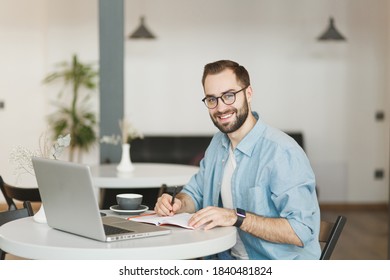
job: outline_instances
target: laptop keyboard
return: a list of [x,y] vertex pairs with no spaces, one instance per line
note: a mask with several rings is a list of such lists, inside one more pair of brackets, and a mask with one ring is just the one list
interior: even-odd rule
[[116,227],[104,224],[103,227],[104,225],[104,230],[107,236],[108,235],[112,235],[126,233],[132,232],[132,231],[121,228]]

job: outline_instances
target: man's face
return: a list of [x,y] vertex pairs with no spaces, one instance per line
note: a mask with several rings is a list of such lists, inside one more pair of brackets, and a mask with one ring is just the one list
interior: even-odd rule
[[[219,97],[218,104],[215,108],[209,110],[210,117],[214,124],[220,131],[228,134],[237,131],[247,119],[249,112],[249,106],[247,96],[251,98],[251,88],[249,87],[248,89],[237,93],[235,97],[236,99],[234,103],[230,105],[226,105]],[[232,70],[228,69],[218,74],[207,76],[204,85],[205,95],[208,96],[220,97],[223,93],[230,92],[235,92],[241,89],[244,86],[237,83],[236,77]]]

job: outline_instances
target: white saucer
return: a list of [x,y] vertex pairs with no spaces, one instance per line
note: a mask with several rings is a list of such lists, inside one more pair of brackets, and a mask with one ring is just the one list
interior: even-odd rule
[[119,205],[114,205],[110,207],[110,211],[111,210],[119,214],[123,214],[123,215],[127,214],[130,215],[139,214],[144,212],[148,210],[149,208],[148,206],[144,205],[140,205],[138,209],[130,210],[124,210],[119,208]]

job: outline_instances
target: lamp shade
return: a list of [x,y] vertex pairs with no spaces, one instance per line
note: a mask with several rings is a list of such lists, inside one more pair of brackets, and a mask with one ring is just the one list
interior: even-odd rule
[[152,39],[157,38],[146,28],[145,24],[145,20],[144,16],[141,16],[140,19],[140,24],[138,28],[132,33],[129,35],[129,39]]
[[336,29],[333,17],[330,17],[329,22],[329,24],[327,29],[322,35],[318,37],[318,40],[323,41],[331,40],[344,41],[347,39]]

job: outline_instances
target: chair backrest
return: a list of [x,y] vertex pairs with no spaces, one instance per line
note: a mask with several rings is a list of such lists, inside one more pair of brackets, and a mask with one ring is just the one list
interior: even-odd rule
[[183,188],[183,186],[177,186],[169,187],[165,184],[163,184],[160,188],[158,192],[157,198],[159,198],[163,193],[167,193],[171,195],[173,195],[174,190],[176,187],[175,193],[176,191],[176,194],[180,192]]
[[[8,222],[18,219],[31,216],[34,214],[33,211],[31,204],[29,201],[24,201],[23,204],[24,208],[13,210],[9,210],[1,212],[0,213],[0,226]],[[0,259],[3,260],[5,259],[6,252],[4,252],[0,247]]]
[[40,196],[39,189],[37,188],[25,188],[12,186],[4,182],[4,181],[0,175],[0,188],[6,201],[8,205],[8,210],[13,210],[17,209],[16,205],[14,200],[22,201],[22,202],[26,201],[35,202],[41,202],[41,198]]
[[347,219],[345,216],[338,216],[335,222],[334,223],[325,221],[321,221],[320,229],[319,240],[323,245],[322,252],[320,258],[320,260],[329,260],[332,254],[340,236],[346,223]]

